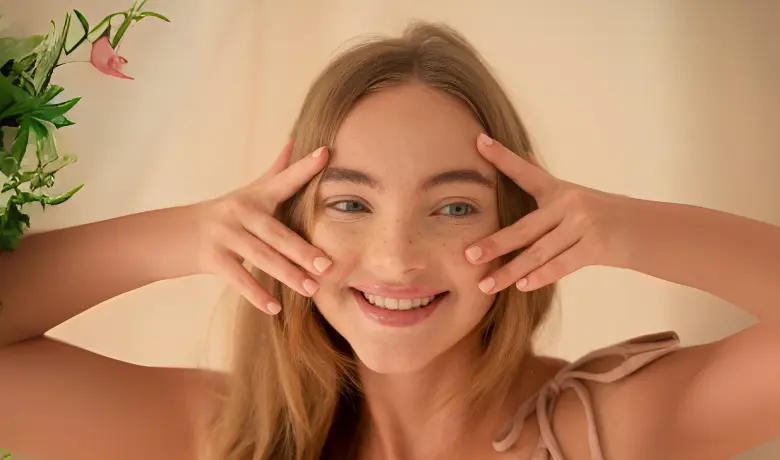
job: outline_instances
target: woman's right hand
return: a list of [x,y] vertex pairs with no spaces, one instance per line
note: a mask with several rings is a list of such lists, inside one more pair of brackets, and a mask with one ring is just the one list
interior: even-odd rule
[[219,198],[194,205],[199,221],[198,272],[215,274],[223,278],[251,303],[266,313],[275,314],[282,310],[278,300],[264,289],[242,264],[246,261],[303,295],[312,296],[320,286],[308,273],[322,274],[331,265],[331,261],[324,252],[308,243],[302,237],[273,217],[279,205],[292,196],[316,175],[326,164],[328,153],[326,147],[321,147],[301,160],[289,165],[293,142],[289,142],[268,170],[259,178],[250,184]]

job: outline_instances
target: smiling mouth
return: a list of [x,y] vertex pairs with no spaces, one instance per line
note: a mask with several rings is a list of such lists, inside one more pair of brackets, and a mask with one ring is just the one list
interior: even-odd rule
[[432,296],[417,298],[400,298],[386,297],[368,293],[362,291],[356,290],[368,303],[375,307],[382,309],[396,311],[405,311],[422,309],[429,305],[439,298],[446,295],[448,291],[436,294]]

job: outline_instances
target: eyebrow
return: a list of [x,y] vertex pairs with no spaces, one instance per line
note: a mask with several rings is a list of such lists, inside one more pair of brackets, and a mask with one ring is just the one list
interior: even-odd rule
[[[457,169],[442,172],[434,175],[426,179],[420,187],[421,190],[428,190],[441,185],[460,183],[469,183],[479,185],[491,189],[495,188],[495,183],[478,171],[471,169]],[[377,189],[381,189],[381,183],[369,174],[362,171],[346,168],[334,167],[330,167],[322,174],[321,183],[332,182],[346,182],[358,185],[362,185]]]

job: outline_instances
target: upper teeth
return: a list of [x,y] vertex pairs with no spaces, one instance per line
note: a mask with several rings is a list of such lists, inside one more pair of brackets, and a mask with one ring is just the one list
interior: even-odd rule
[[379,307],[394,310],[406,310],[426,305],[435,299],[436,295],[422,298],[408,299],[403,299],[386,297],[362,292],[363,296],[370,303]]

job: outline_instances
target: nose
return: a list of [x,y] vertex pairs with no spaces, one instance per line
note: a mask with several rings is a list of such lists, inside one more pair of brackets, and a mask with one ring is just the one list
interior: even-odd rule
[[416,228],[415,224],[408,219],[399,217],[379,223],[367,237],[369,240],[365,246],[367,250],[365,254],[365,259],[369,268],[377,275],[383,275],[390,279],[396,279],[424,269],[427,265],[427,252],[424,247],[425,242],[421,231]]

